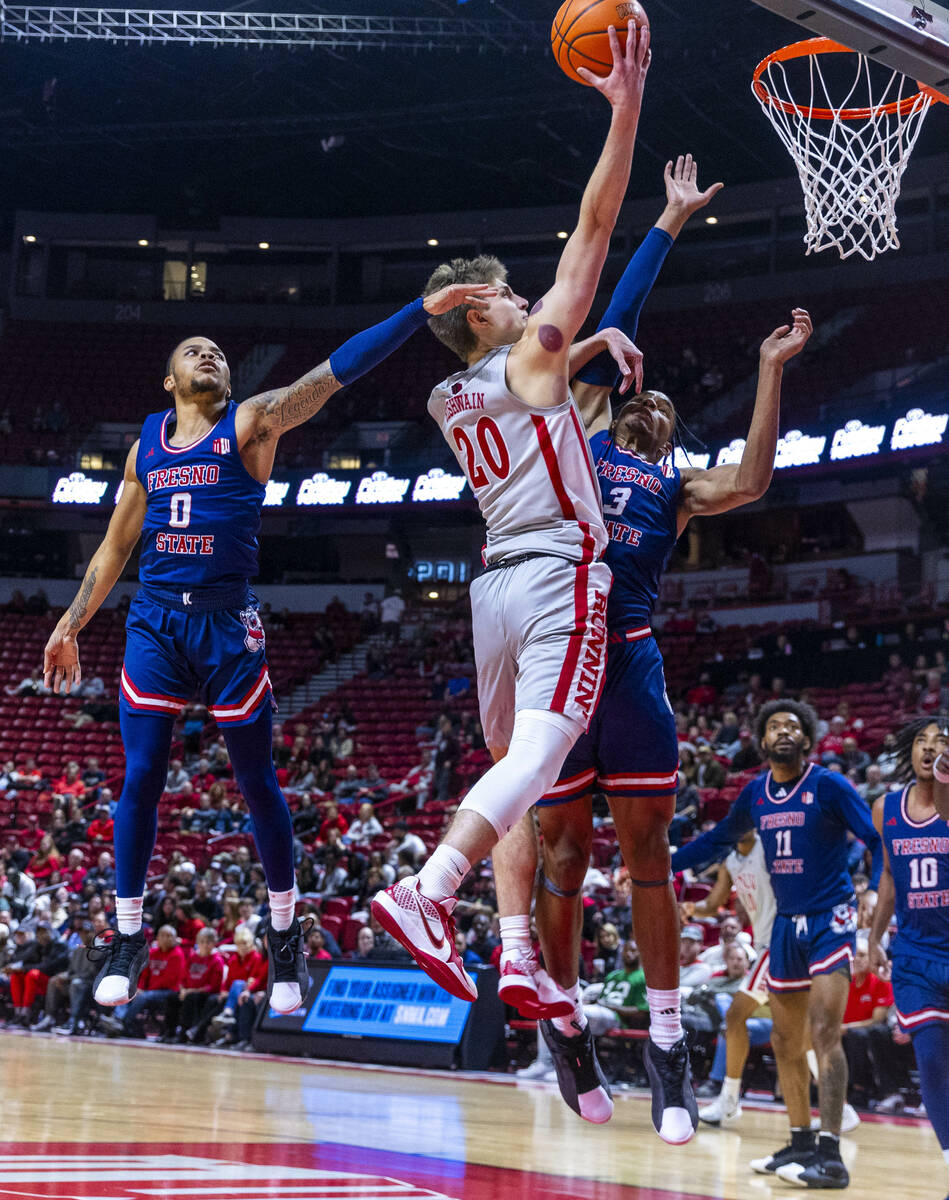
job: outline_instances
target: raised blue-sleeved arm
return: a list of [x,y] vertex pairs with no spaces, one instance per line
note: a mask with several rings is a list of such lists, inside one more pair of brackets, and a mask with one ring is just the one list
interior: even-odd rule
[[[640,312],[657,278],[667,255],[673,244],[673,238],[663,230],[653,227],[646,236],[631,260],[616,287],[610,302],[597,328],[619,328],[631,339],[635,338]],[[579,380],[597,386],[613,387],[620,380],[615,360],[605,351],[584,366],[576,375]]]
[[423,298],[419,297],[391,317],[351,337],[329,356],[330,367],[336,379],[342,384],[349,384],[372,369],[403,344],[418,329],[427,322],[429,315],[425,310]]
[[845,777],[832,777],[831,807],[841,823],[854,833],[871,851],[872,861],[871,875],[869,887],[877,891],[883,866],[883,843],[873,823],[871,810]]
[[751,809],[751,788],[749,784],[740,794],[727,815],[712,828],[685,845],[672,856],[672,866],[675,873],[687,869],[701,869],[713,862],[722,860],[740,840],[755,827]]

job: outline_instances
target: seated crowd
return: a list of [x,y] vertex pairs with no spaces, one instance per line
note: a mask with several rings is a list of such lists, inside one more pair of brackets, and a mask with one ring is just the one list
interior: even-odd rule
[[[197,704],[186,710],[168,777],[145,911],[152,947],[138,993],[125,1009],[96,1010],[91,987],[98,969],[95,940],[115,923],[112,817],[120,780],[108,778],[94,757],[65,763],[52,779],[29,760],[6,763],[0,776],[0,794],[25,801],[0,837],[0,1020],[41,1031],[84,1032],[246,1048],[266,989],[266,960],[255,934],[268,909],[263,871],[253,856],[247,811],[234,787],[224,742]],[[300,915],[310,918],[308,953],[315,959],[398,960],[407,956],[369,916],[369,903],[376,890],[415,870],[434,845],[469,779],[485,765],[484,739],[473,711],[470,635],[463,620],[448,620],[377,648],[367,668],[378,682],[405,670],[425,680],[428,695],[415,730],[419,761],[398,780],[387,780],[360,750],[360,718],[345,701],[324,700],[321,709],[274,729],[274,760],[293,813]],[[721,690],[703,676],[675,704],[682,756],[672,842],[679,843],[718,816],[762,761],[751,735],[752,715],[762,702],[785,693],[780,677],[769,685],[736,665],[735,682]],[[632,932],[629,879],[620,864],[605,803],[595,801],[594,855],[585,882],[581,974],[591,1025],[605,1041],[625,1030],[631,1043],[648,1022],[645,985]],[[743,911],[703,912],[706,881],[678,878],[683,922],[680,957],[684,1015],[693,1043],[696,1074],[715,1092],[724,1069],[724,1015],[754,956]],[[896,1109],[912,1097],[913,1049],[896,1029],[889,983],[870,974],[860,954],[845,1022],[853,1101]],[[808,694],[822,712],[814,758],[848,775],[868,804],[894,783],[892,740],[868,730],[852,691],[835,700]],[[894,654],[881,684],[892,730],[910,716],[946,707],[945,647],[941,643]],[[459,948],[468,966],[496,963],[500,948],[490,863],[485,861],[466,880],[458,910]],[[850,861],[856,890],[866,887],[866,848],[854,841]],[[748,1024],[753,1045],[767,1047],[771,1022],[764,1008]],[[774,1079],[754,1055],[748,1070]],[[636,1055],[621,1062],[623,1070],[639,1071]],[[542,1076],[549,1068],[540,1061],[528,1070]]]

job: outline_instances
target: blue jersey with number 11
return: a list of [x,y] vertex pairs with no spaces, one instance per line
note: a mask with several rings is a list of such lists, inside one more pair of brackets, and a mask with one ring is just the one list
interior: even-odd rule
[[614,580],[608,603],[607,620],[609,630],[625,630],[648,625],[658,597],[661,575],[677,540],[677,513],[680,471],[668,461],[653,464],[635,453],[618,447],[607,431],[600,431],[589,440],[602,497],[604,519],[609,541],[603,557],[613,574]]
[[169,439],[174,430],[175,410],[149,415],[143,424],[135,470],[148,499],[143,527],[139,577],[142,584],[175,592],[245,582],[257,574],[258,533],[265,486],[251,476],[241,460],[235,429],[236,403],[229,402],[219,421],[206,435],[186,447],[171,446]]

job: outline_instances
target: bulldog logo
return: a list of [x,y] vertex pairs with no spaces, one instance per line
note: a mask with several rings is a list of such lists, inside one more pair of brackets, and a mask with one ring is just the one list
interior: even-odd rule
[[257,653],[263,650],[265,645],[265,633],[257,609],[249,608],[241,611],[240,618],[245,628],[246,632],[244,643],[247,650],[252,653]]

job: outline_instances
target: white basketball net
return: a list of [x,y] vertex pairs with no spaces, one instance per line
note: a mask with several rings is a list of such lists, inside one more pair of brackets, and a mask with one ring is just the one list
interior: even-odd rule
[[[820,53],[809,54],[810,98],[807,104],[793,98],[784,62],[774,61],[762,72],[761,82],[775,100],[784,102],[790,111],[756,94],[763,109],[794,160],[804,193],[807,224],[805,242],[807,255],[836,246],[842,260],[856,253],[868,260],[900,245],[895,212],[902,176],[933,98],[921,91],[907,112],[886,113],[883,106],[910,98],[916,85],[899,71],[893,71],[881,91],[881,79],[874,85],[870,60],[857,53],[857,73],[845,99],[833,102],[822,69]],[[846,108],[869,109],[867,117],[850,120],[839,115]],[[831,109],[831,120],[812,113],[811,109]]]

